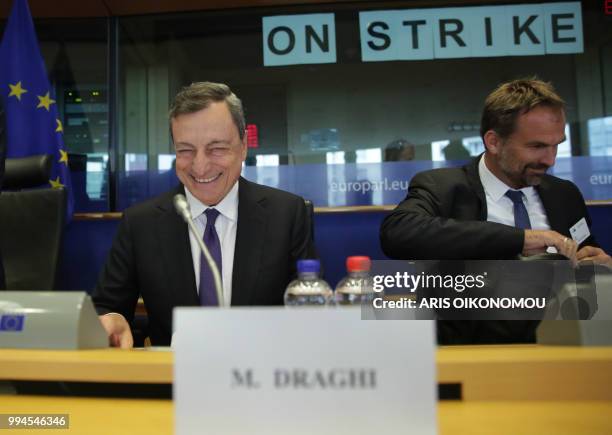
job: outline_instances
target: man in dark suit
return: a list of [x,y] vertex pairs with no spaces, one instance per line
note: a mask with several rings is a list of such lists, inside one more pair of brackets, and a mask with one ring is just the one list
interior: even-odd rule
[[[565,140],[565,123],[564,102],[554,91],[551,85],[536,79],[510,81],[501,85],[486,98],[481,125],[481,133],[486,149],[483,155],[461,168],[429,170],[418,174],[412,179],[407,196],[383,222],[380,235],[383,251],[391,258],[425,260],[431,259],[452,260],[516,259],[519,254],[527,256],[554,250],[575,262],[588,260],[598,263],[612,265],[611,257],[598,247],[591,234],[579,243],[572,239],[570,229],[580,223],[582,218],[590,228],[590,221],[582,195],[573,183],[545,174],[555,161],[558,144]],[[444,343],[479,341],[479,337],[470,336],[474,331],[445,330],[445,325],[440,325],[439,338]],[[483,332],[487,341],[494,341],[496,335]],[[516,334],[510,333],[504,340],[515,340]]]
[[304,199],[292,194],[250,182],[239,176],[248,150],[242,104],[226,85],[205,82],[192,84],[178,93],[170,113],[171,131],[176,153],[176,173],[182,184],[175,189],[125,211],[105,267],[93,296],[101,320],[109,335],[112,346],[131,347],[133,343],[128,321],[132,319],[138,296],[142,295],[148,314],[150,337],[154,345],[169,345],[171,340],[172,309],[177,306],[214,305],[218,303],[211,272],[201,255],[196,240],[174,209],[173,198],[177,193],[185,194],[196,224],[204,234],[204,240],[219,268],[222,279],[224,305],[278,305],[283,303],[284,290],[296,273],[296,260],[315,255]]
[[[6,127],[5,114],[3,106],[2,100],[0,97],[0,194],[2,189],[2,184],[4,173],[5,164],[6,148]],[[5,289],[6,285],[1,250],[0,253],[0,290]]]

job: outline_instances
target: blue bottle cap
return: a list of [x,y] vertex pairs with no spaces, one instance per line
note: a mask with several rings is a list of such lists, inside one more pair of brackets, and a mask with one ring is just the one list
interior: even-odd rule
[[319,273],[320,269],[320,261],[315,259],[308,259],[304,260],[297,260],[297,269],[298,273],[313,273],[311,272]]

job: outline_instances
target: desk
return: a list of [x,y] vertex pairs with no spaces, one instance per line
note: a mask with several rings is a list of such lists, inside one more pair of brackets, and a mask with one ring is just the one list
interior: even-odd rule
[[437,353],[438,383],[461,383],[463,400],[612,400],[612,347],[585,347],[522,345],[450,346],[440,347]]
[[105,349],[70,351],[72,350],[42,350],[0,349],[0,380],[46,381],[103,382],[126,383],[172,383],[173,377],[173,352],[163,351],[158,352],[140,349],[124,350],[110,348]]
[[[533,401],[529,402],[507,401],[496,401],[486,402],[475,401],[471,402],[439,402],[438,407],[439,434],[444,435],[517,435],[610,435],[612,431],[612,402],[594,401]],[[173,406],[171,400],[139,399],[116,399],[25,396],[0,396],[0,408],[3,413],[68,413],[70,417],[70,431],[56,431],[69,434],[106,435],[148,435],[173,433]],[[48,430],[18,431],[6,431],[1,432],[20,434],[26,433],[47,435],[57,432]]]
[[[462,384],[462,400],[612,400],[612,347],[561,347],[530,345],[514,345],[510,346],[448,346],[439,348],[437,354],[438,383]],[[135,383],[172,384],[173,353],[144,350],[124,351],[117,349],[71,351],[9,350],[0,350],[0,379],[20,380]]]
[[[443,401],[438,403],[439,434],[469,435],[546,435],[608,435],[612,433],[612,374],[612,349],[532,346],[487,346],[441,347],[437,353],[438,381],[446,383],[462,383],[464,401]],[[17,380],[135,383],[172,383],[173,353],[147,350],[124,351],[115,349],[72,351],[22,350],[0,349],[0,379]],[[173,406],[171,400],[155,399],[116,399],[80,397],[0,396],[0,410],[4,413],[70,413],[70,434],[173,434]]]

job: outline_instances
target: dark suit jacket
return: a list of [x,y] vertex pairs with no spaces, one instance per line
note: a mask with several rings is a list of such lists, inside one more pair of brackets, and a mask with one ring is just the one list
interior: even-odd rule
[[[478,174],[478,157],[468,164],[460,168],[435,169],[417,174],[411,181],[407,197],[386,217],[381,226],[380,238],[383,251],[389,258],[420,260],[458,260],[515,259],[522,251],[524,239],[524,230],[487,221],[487,205],[484,190]],[[571,182],[546,174],[536,189],[542,201],[551,229],[570,237],[569,229],[584,217],[591,224],[584,200],[578,188]],[[597,245],[592,235],[580,245]]]
[[[4,173],[5,164],[6,148],[6,133],[5,114],[1,97],[0,100],[0,191],[1,193]],[[5,289],[5,278],[3,266],[2,256],[0,251],[0,290]]]
[[[407,197],[386,217],[381,226],[380,237],[383,252],[391,258],[417,260],[478,260],[515,259],[522,251],[525,230],[487,221],[487,206],[485,194],[478,172],[479,157],[460,168],[435,169],[417,174],[411,181]],[[444,321],[438,323],[438,339],[441,344],[491,343],[498,342],[531,342],[535,340],[535,329],[537,322]],[[542,201],[551,229],[570,237],[569,229],[584,217],[591,224],[583,197],[574,184],[547,174],[536,189]],[[591,236],[580,245],[598,245]]]
[[[185,192],[182,185],[171,191],[132,207],[125,211],[106,263],[93,297],[98,313],[119,312],[131,322],[139,294],[142,295],[148,314],[150,339],[154,345],[168,345],[171,339],[172,323],[172,308],[179,306],[195,306],[199,304],[187,225],[176,213],[173,204],[173,195]],[[296,275],[296,260],[304,258],[311,258],[315,255],[311,232],[303,199],[293,194],[256,184],[240,177],[238,191],[238,219],[232,281],[232,305],[282,305],[285,288]]]
[[5,114],[3,106],[2,100],[0,97],[0,191],[2,188],[2,184],[4,173],[5,166],[6,148],[7,144],[6,143],[6,121]]

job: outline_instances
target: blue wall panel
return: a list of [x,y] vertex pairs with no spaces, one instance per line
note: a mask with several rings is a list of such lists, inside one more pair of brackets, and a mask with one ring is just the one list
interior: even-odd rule
[[[315,238],[317,249],[325,271],[325,278],[333,287],[345,274],[345,259],[351,255],[367,255],[374,259],[386,259],[379,246],[379,227],[387,212],[354,212],[352,213],[320,213],[315,216]],[[109,250],[118,224],[118,220],[107,220],[103,221],[74,221],[67,227],[64,246],[64,261],[60,268],[62,288],[68,290],[85,290],[89,291],[93,289]],[[592,229],[599,243],[608,253],[612,253],[612,206],[592,206],[588,208],[593,222]]]
[[95,220],[77,221],[73,220],[66,229],[63,248],[63,260],[60,266],[60,290],[85,290],[89,292],[95,287],[101,268],[106,260],[119,220]]
[[334,287],[341,278],[346,275],[345,261],[348,256],[357,255],[366,255],[373,259],[386,259],[380,247],[379,238],[379,228],[387,212],[358,212],[354,213],[323,213],[315,215],[315,240],[318,252],[324,268],[324,278]]

